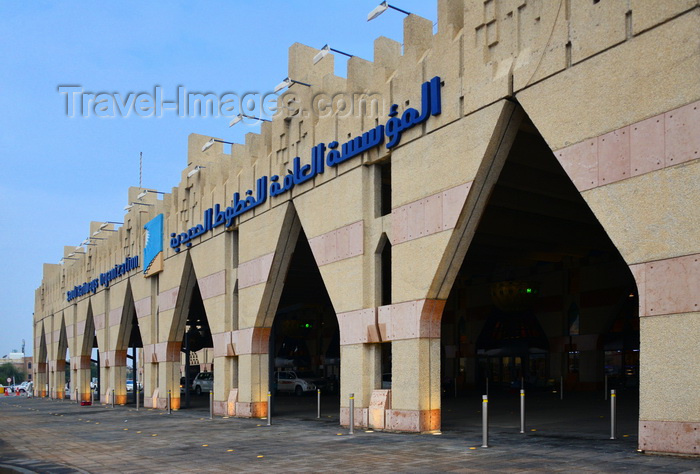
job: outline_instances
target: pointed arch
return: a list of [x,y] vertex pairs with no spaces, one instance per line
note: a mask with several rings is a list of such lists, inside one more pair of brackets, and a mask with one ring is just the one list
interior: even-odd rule
[[[45,331],[44,323],[43,319],[40,325],[40,335],[37,360],[38,360],[38,364],[42,364],[44,370],[39,372],[45,372],[46,368],[46,361],[48,357],[48,354]],[[41,365],[38,367],[42,367]]]
[[382,233],[375,251],[375,268],[377,268],[375,279],[375,286],[377,293],[375,297],[378,306],[383,306],[391,304],[392,300],[392,245],[386,233]]
[[183,266],[181,278],[175,308],[175,313],[168,332],[168,341],[182,341],[183,339],[193,295],[197,284],[197,278],[190,253],[185,254],[185,262]]
[[271,327],[279,304],[286,277],[296,245],[302,230],[301,223],[293,202],[290,202],[285,213],[281,230],[274,254],[267,283],[264,290],[259,311],[256,317],[255,327]]
[[79,354],[90,356],[94,347],[97,347],[97,342],[94,318],[91,302],[88,301],[87,314],[82,333],[79,337],[83,337],[79,345]]
[[455,228],[446,248],[431,285],[427,297],[432,299],[446,300],[451,290],[491,194],[505,162],[510,152],[524,118],[525,114],[521,106],[514,102],[506,102],[504,106],[488,145],[483,159],[471,186],[465,203],[461,211]]
[[57,360],[65,360],[66,351],[69,351],[67,335],[66,327],[65,322],[65,318],[62,313],[61,317],[59,333],[59,337],[57,349]]
[[131,341],[135,331],[139,331],[138,337],[140,341],[140,332],[138,329],[138,322],[136,314],[136,311],[130,278],[127,283],[122,309],[122,313],[119,326],[118,327],[117,342],[115,348],[117,350],[125,350],[132,346]]

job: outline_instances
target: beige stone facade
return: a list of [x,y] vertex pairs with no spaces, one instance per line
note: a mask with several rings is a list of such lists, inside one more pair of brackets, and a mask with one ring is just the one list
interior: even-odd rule
[[[389,430],[418,432],[440,429],[443,372],[455,371],[453,384],[463,388],[478,385],[479,334],[489,317],[477,318],[482,280],[462,269],[478,239],[480,251],[500,239],[497,258],[504,258],[514,231],[502,223],[486,229],[498,207],[517,228],[522,203],[513,190],[541,191],[541,208],[563,225],[562,237],[581,238],[593,224],[602,228],[624,263],[619,279],[592,255],[602,252],[603,243],[581,257],[580,249],[566,250],[544,235],[529,249],[544,256],[528,267],[541,292],[535,315],[550,346],[543,379],[564,377],[581,390],[602,385],[606,330],[615,320],[601,313],[617,303],[599,302],[633,275],[638,361],[640,410],[639,441],[642,450],[700,454],[700,369],[700,331],[700,6],[696,0],[553,1],[439,0],[437,32],[430,21],[411,14],[404,19],[404,45],[382,37],[376,39],[374,61],[351,57],[346,78],[334,76],[332,54],[313,64],[318,50],[296,43],[289,50],[289,77],[312,86],[293,85],[279,100],[286,104],[293,95],[303,110],[287,110],[226,154],[220,142],[201,152],[209,137],[190,135],[187,165],[179,184],[163,196],[130,187],[123,225],[91,222],[92,245],[78,249],[66,247],[64,264],[45,264],[43,280],[36,293],[34,328],[34,378],[38,395],[62,397],[63,383],[55,383],[70,352],[72,386],[88,398],[92,347],[99,347],[102,396],[114,390],[118,404],[126,402],[126,359],[134,320],[139,326],[145,405],[164,409],[169,389],[178,409],[183,338],[197,300],[202,303],[213,345],[214,409],[218,415],[265,416],[273,354],[269,354],[271,331],[290,281],[286,277],[302,238],[307,241],[340,330],[340,423],[348,424],[348,395],[355,394],[355,424]],[[312,177],[234,217],[230,226],[206,227],[207,209],[231,207],[234,193],[256,192],[260,179],[278,176],[281,184],[299,156],[301,165],[311,165],[314,145],[345,142],[389,121],[390,104],[398,104],[398,118],[409,106],[421,111],[423,84],[439,76],[442,111],[404,130],[397,147],[374,146]],[[164,214],[164,271],[146,279],[141,266],[67,302],[67,292],[135,256],[142,256],[145,224],[159,214]],[[306,113],[317,94],[380,98],[377,105],[348,115]],[[561,329],[577,304],[590,319],[573,332]],[[392,388],[382,389],[382,349],[390,344]],[[579,233],[569,206],[589,207],[593,216]],[[574,378],[563,359],[575,343],[580,357]],[[556,287],[546,265],[568,274],[567,290]],[[543,148],[550,165],[527,165],[531,152]],[[204,232],[192,232],[176,251],[168,242],[202,223]],[[544,176],[559,176],[562,190],[539,189]],[[458,327],[463,312],[466,335]],[[499,193],[507,177],[509,192]]]

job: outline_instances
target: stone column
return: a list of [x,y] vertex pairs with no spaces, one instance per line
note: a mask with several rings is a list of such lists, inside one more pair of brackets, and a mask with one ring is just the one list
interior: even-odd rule
[[64,399],[66,395],[65,394],[65,374],[66,360],[57,360],[51,362],[52,374],[52,380],[54,381],[51,387],[52,393],[53,398],[60,399]]
[[35,364],[36,369],[35,372],[35,377],[34,384],[35,395],[39,397],[46,397],[48,394],[46,390],[46,386],[48,383],[47,362],[40,362]]
[[639,295],[640,329],[640,394],[639,449],[680,454],[698,454],[700,426],[700,366],[695,362],[700,354],[698,343],[700,339],[700,297],[697,290],[700,285],[700,253],[631,265],[630,269],[636,279]]
[[375,308],[364,309],[337,314],[340,333],[341,354],[340,413],[340,423],[344,426],[349,426],[349,394],[354,394],[354,427],[368,428],[369,418],[369,409],[371,402],[373,390],[381,387],[381,354],[379,334],[376,317],[377,312]]
[[71,395],[74,396],[76,388],[78,389],[78,396],[81,401],[91,401],[91,390],[90,386],[91,378],[91,366],[90,355],[85,356],[75,356],[71,358]]
[[127,401],[126,380],[126,362],[127,350],[107,351],[102,361],[108,369],[108,375],[107,384],[109,391],[107,400],[111,403],[112,390],[114,390],[114,401],[115,405],[125,405]]
[[238,357],[238,400],[235,404],[236,417],[265,417],[267,413],[267,393],[269,389],[269,362],[268,355],[270,328],[249,328],[235,331],[232,333],[233,347]]
[[238,400],[238,362],[232,342],[233,332],[229,331],[213,335],[214,347],[214,367],[213,371],[215,375],[214,392],[214,414],[224,416],[236,416],[236,409],[235,405]]
[[445,300],[424,299],[380,307],[378,319],[382,340],[392,340],[392,408],[387,411],[386,429],[396,431],[422,432],[440,429],[441,410],[440,389],[440,322]]
[[[152,364],[151,370],[157,370],[157,388],[153,391],[151,404],[154,408],[167,409],[168,393],[170,389],[171,397],[170,406],[172,410],[179,410],[181,405],[180,394],[180,384],[181,351],[182,343],[179,341],[171,341],[169,342],[162,342],[151,346],[154,351],[151,355],[151,361],[155,360],[158,364]],[[146,348],[144,348],[144,357],[147,358]],[[144,362],[148,365],[148,359]]]

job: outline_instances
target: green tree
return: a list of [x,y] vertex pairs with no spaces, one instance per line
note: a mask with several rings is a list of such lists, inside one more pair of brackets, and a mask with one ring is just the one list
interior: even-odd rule
[[0,383],[6,384],[7,378],[11,378],[14,377],[15,383],[19,383],[25,380],[25,376],[24,372],[11,363],[6,363],[1,365],[0,366]]

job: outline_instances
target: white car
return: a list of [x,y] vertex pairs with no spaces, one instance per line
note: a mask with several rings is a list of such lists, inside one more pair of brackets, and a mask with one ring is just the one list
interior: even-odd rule
[[298,374],[294,371],[281,371],[276,373],[276,377],[277,391],[284,392],[293,393],[299,396],[306,392],[316,391],[317,387],[313,380],[313,374]]
[[204,392],[209,392],[213,390],[214,382],[214,376],[213,372],[200,372],[194,379],[191,386],[194,391],[196,395],[200,395]]

